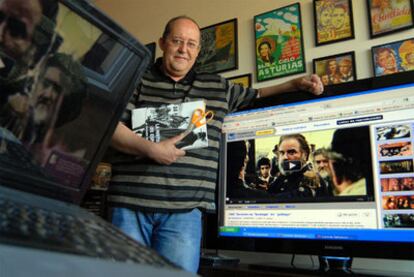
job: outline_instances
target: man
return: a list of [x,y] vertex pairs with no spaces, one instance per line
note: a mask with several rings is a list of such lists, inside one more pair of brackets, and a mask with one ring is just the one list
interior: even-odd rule
[[[208,124],[208,139],[209,147],[185,151],[178,149],[175,145],[183,138],[182,134],[155,144],[136,135],[123,123],[118,124],[112,140],[112,146],[124,153],[122,163],[113,163],[113,176],[109,191],[108,201],[113,207],[112,222],[132,237],[152,247],[162,255],[189,271],[196,272],[198,268],[201,236],[201,210],[215,211],[215,189],[217,181],[217,173],[220,135],[223,118],[227,113],[246,106],[258,97],[264,97],[283,92],[298,89],[307,90],[315,94],[322,93],[323,87],[318,77],[314,75],[310,78],[298,78],[283,84],[257,90],[232,84],[220,76],[211,74],[197,74],[193,67],[200,50],[200,28],[194,20],[185,16],[180,16],[169,21],[159,42],[163,55],[144,76],[141,85],[131,99],[129,108],[148,106],[157,106],[174,103],[179,103],[204,99],[208,109],[214,111],[214,117]],[[129,123],[129,109],[125,114],[125,122]]]
[[0,2],[0,54],[1,64],[5,65],[2,71],[2,77],[5,78],[17,77],[27,73],[30,68],[34,68],[36,64],[43,56],[47,52],[49,47],[52,42],[58,6],[57,1],[51,0],[35,0],[31,1],[19,0],[4,0]]
[[271,164],[270,159],[266,158],[267,157],[263,157],[258,160],[257,168],[258,166],[259,172],[257,178],[254,183],[256,189],[267,191],[269,184],[273,182],[275,178],[270,174],[271,168]]
[[[346,22],[347,22],[346,18],[348,14],[347,8],[344,5],[338,4],[332,9],[331,20],[332,26],[336,32],[340,32],[342,29],[346,27]],[[337,34],[340,35],[340,34],[341,33]]]
[[285,199],[290,199],[308,197],[312,197],[316,195],[316,192],[321,186],[319,177],[312,169],[308,161],[310,153],[310,147],[305,137],[300,134],[293,134],[289,135],[285,135],[280,137],[278,146],[279,150],[279,166],[280,174],[272,184],[271,182],[268,192],[275,195],[276,198]]
[[1,17],[0,26],[0,43],[2,52],[11,58],[17,60],[24,60],[27,64],[32,61],[24,59],[30,59],[29,50],[32,46],[33,35],[34,35],[36,26],[40,23],[42,16],[42,10],[41,3],[37,0],[33,1],[15,0],[5,0],[0,2],[0,13]]
[[372,171],[371,166],[370,136],[368,127],[357,127],[355,128],[348,128],[336,130],[333,136],[331,144],[329,165],[332,174],[333,192],[334,196],[346,196],[367,195],[367,180]]
[[328,76],[329,80],[329,85],[336,84],[340,83],[339,76],[338,63],[336,59],[331,59],[327,61],[326,66],[326,72]]
[[339,65],[339,79],[340,83],[343,83],[353,81],[352,62],[349,58],[344,58],[340,60]]
[[81,65],[77,62],[69,55],[61,53],[57,53],[47,59],[32,92],[30,96],[29,104],[32,111],[31,116],[32,124],[31,128],[27,128],[23,140],[25,144],[41,143],[50,127],[58,127],[74,119],[80,112],[80,105],[70,105],[73,107],[67,107],[68,104],[64,105],[66,99],[73,99],[76,97],[80,102],[83,97],[85,92],[84,76]]
[[0,2],[0,65],[0,108],[0,125],[10,130],[18,137],[21,130],[22,123],[20,118],[28,108],[27,104],[30,90],[33,83],[34,77],[38,72],[34,69],[50,49],[53,38],[55,23],[57,12],[57,2],[52,0],[36,0],[32,1],[18,0],[4,0]]
[[323,148],[317,148],[313,153],[313,158],[316,170],[320,177],[324,180],[324,185],[326,186],[321,186],[317,191],[317,195],[331,196],[332,194],[332,176],[331,171],[329,165],[329,153],[327,149]]
[[268,200],[273,199],[272,195],[268,194],[265,190],[259,188],[255,188],[250,185],[246,184],[245,178],[247,165],[249,161],[249,151],[250,145],[248,141],[236,141],[228,144],[227,150],[228,154],[227,159],[228,159],[227,166],[228,164],[226,179],[227,181],[226,196],[232,200]]
[[273,155],[273,156],[271,160],[271,169],[270,174],[275,177],[279,174],[278,159],[278,144],[275,144],[273,150],[272,149]]

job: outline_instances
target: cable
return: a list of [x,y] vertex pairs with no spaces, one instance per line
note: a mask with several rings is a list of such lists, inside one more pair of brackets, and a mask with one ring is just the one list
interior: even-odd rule
[[294,262],[295,258],[295,254],[292,254],[292,256],[290,264],[294,269],[295,267]]

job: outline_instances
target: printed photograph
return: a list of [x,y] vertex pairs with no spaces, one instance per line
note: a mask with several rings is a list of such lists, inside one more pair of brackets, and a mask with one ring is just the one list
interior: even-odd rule
[[370,32],[371,38],[382,36],[400,31],[409,29],[414,27],[413,14],[413,4],[411,0],[367,0],[369,22],[370,24]]
[[410,71],[414,70],[414,38],[410,38],[410,39],[398,41],[372,47],[372,56],[374,75],[376,76],[380,76],[393,74],[406,71]]
[[316,46],[352,39],[354,38],[353,16],[352,7],[352,0],[314,0],[313,5],[314,11],[315,41]]
[[205,101],[193,101],[180,104],[163,105],[158,107],[139,108],[132,110],[132,129],[136,134],[153,142],[158,142],[178,135],[184,133],[188,133],[176,146],[183,149],[193,149],[207,147],[208,145],[208,141],[206,121],[200,121],[200,126],[196,126],[193,122],[196,109],[205,112]]
[[314,73],[318,75],[325,86],[333,85],[337,84],[350,82],[356,80],[355,56],[354,52],[348,52],[335,55],[319,58],[313,60],[313,69]]
[[256,54],[256,71],[257,81],[263,81],[286,76],[306,72],[301,20],[300,3],[295,4],[254,16]]

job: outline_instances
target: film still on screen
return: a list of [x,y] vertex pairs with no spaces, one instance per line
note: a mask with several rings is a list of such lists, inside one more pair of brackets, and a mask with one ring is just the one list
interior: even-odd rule
[[[257,203],[338,201],[339,198],[354,199],[358,201],[368,201],[373,198],[373,184],[370,141],[370,132],[368,127],[356,127],[285,135],[230,142],[227,149],[227,202],[232,203],[249,201]],[[359,141],[353,144],[352,141]]]

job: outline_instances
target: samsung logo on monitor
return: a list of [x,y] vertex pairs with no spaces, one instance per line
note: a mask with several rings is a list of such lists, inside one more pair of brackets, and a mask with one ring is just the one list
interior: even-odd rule
[[326,250],[344,250],[343,246],[335,245],[325,245],[324,248]]

